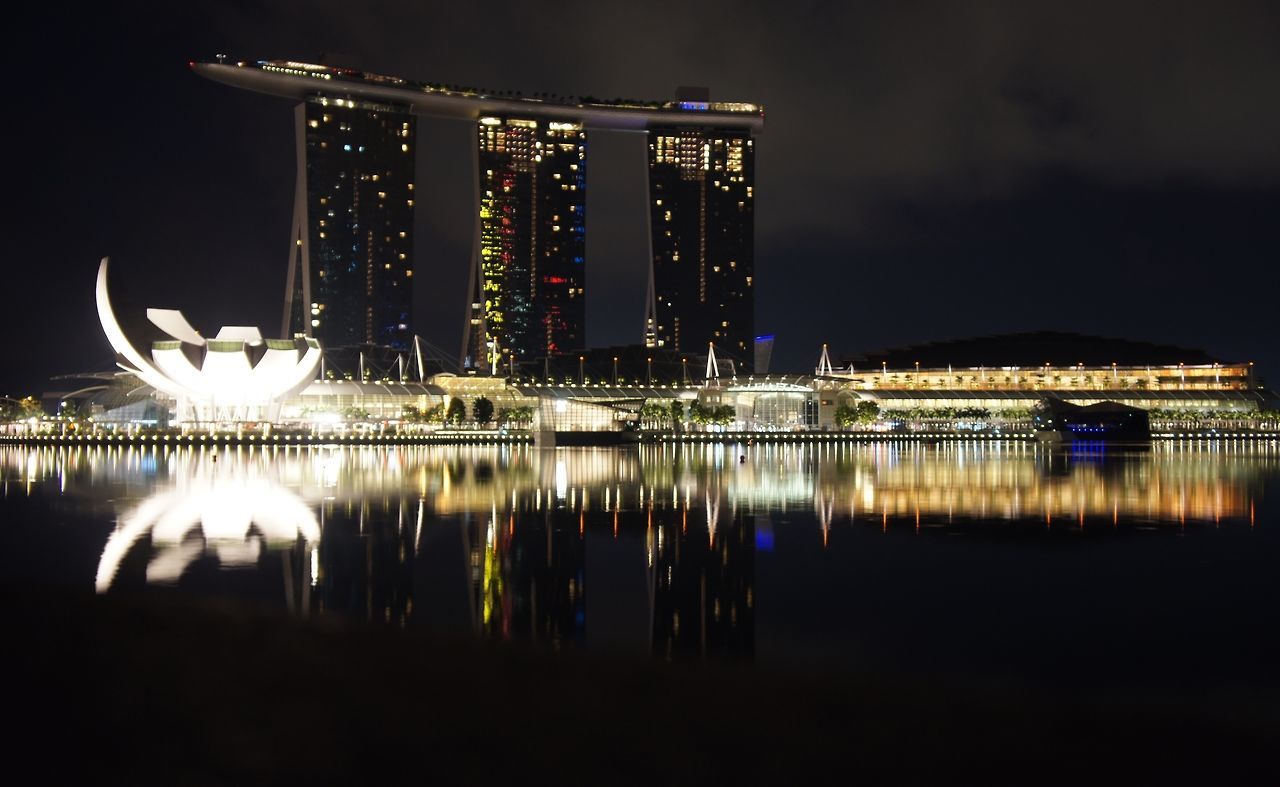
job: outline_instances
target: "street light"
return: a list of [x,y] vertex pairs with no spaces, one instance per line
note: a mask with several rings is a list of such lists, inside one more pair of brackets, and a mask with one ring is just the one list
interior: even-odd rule
[[585,356],[580,355],[579,359],[580,373],[580,384],[585,386],[584,364]]

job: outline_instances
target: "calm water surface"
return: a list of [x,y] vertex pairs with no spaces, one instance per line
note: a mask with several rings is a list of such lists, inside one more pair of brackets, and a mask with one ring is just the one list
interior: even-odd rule
[[118,448],[5,448],[0,451],[0,581],[38,591],[56,585],[89,591],[200,594],[244,598],[301,616],[337,615],[560,647],[652,654],[660,658],[737,659],[838,669],[949,672],[1055,681],[1168,679],[1211,682],[1270,679],[1280,656],[1276,608],[1280,598],[1280,448],[1273,444],[1164,444],[1141,453],[1098,449],[1050,454],[1031,445],[702,446],[540,450],[522,447]]

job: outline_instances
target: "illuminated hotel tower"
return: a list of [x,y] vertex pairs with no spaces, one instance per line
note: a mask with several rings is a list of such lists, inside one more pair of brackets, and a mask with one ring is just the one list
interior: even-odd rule
[[412,252],[415,120],[406,107],[312,96],[296,107],[297,137],[297,181],[284,319],[284,335],[314,335],[326,348],[370,344],[406,349],[412,344]]
[[465,365],[474,368],[496,368],[513,356],[517,362],[580,349],[585,346],[585,251],[586,133],[578,122],[484,116],[477,123],[479,239]]
[[652,261],[644,340],[684,352],[702,352],[713,341],[720,356],[737,359],[740,370],[749,367],[753,335],[753,136],[764,129],[764,107],[746,102],[712,102],[703,94],[664,103],[556,97],[533,98],[422,81],[335,66],[284,60],[230,61],[220,55],[217,62],[190,63],[195,73],[228,85],[304,102],[298,109],[298,181],[285,314],[285,333],[309,333],[328,345],[375,343],[405,348],[412,334],[410,305],[414,117],[464,118],[477,123],[477,213],[463,366],[497,372],[506,361],[585,349],[585,129],[648,131]]
[[[708,342],[715,342],[717,355],[734,357],[738,370],[751,369],[754,332],[754,142],[748,129],[672,126],[649,129],[649,199],[652,252],[651,312],[646,329],[646,342],[686,352],[706,351]],[[681,106],[708,105],[703,102],[681,102]]]

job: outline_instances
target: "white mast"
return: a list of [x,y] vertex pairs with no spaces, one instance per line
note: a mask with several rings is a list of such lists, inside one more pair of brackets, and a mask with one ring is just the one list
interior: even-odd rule
[[827,343],[823,343],[820,358],[818,363],[817,372],[818,375],[833,375],[834,371],[829,356]]
[[717,360],[715,354],[713,341],[708,343],[708,355],[704,385],[709,387],[714,379],[718,385],[720,375]]

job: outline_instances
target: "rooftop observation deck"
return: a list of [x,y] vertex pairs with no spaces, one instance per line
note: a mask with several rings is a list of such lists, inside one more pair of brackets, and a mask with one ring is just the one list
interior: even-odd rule
[[301,101],[316,95],[356,101],[405,105],[420,115],[467,119],[490,115],[577,121],[589,128],[625,130],[639,130],[651,127],[681,126],[744,130],[756,135],[764,129],[764,107],[754,103],[697,101],[656,102],[539,95],[531,98],[509,91],[491,91],[422,82],[334,66],[275,60],[267,61],[190,62],[191,69],[209,79],[243,89]]

